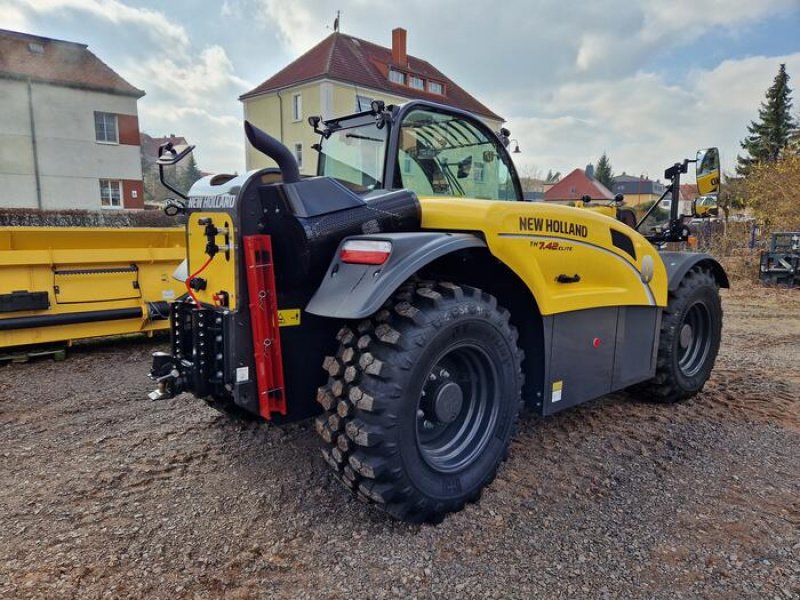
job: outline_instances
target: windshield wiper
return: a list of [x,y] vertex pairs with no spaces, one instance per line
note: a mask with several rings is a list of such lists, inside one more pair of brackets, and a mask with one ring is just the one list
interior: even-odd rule
[[378,138],[373,138],[371,137],[358,134],[346,134],[345,137],[347,138],[351,138],[370,141],[381,143],[385,140]]

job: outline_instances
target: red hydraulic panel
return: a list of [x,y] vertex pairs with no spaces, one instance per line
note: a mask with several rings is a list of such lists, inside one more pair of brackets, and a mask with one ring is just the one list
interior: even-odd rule
[[272,252],[271,239],[269,235],[243,236],[251,319],[260,413],[268,421],[275,412],[283,415],[287,413],[278,318],[277,299]]

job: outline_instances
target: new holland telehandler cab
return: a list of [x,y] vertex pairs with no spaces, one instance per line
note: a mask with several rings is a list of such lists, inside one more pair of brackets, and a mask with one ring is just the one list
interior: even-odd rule
[[[495,133],[470,113],[427,102],[415,101],[396,107],[374,102],[371,110],[333,120],[309,119],[320,136],[318,177],[301,177],[295,158],[283,144],[246,122],[247,140],[279,165],[238,176],[208,176],[194,185],[185,200],[168,208],[186,214],[187,247],[186,296],[171,305],[172,351],[154,354],[151,376],[159,383],[153,399],[189,392],[227,413],[254,415],[277,424],[313,417],[325,445],[323,454],[337,477],[360,498],[381,505],[391,516],[410,521],[435,521],[477,499],[505,456],[522,405],[546,416],[623,388],[658,402],[677,402],[697,393],[708,379],[719,348],[722,321],[719,288],[729,286],[723,268],[709,255],[659,250],[665,243],[683,240],[689,233],[677,212],[679,176],[687,170],[688,159],[668,169],[673,199],[669,224],[646,235],[600,211],[524,202],[517,173],[506,149],[507,132]],[[718,153],[701,152],[699,165],[716,164],[716,187],[720,185]],[[165,148],[160,164],[175,162],[175,151]]]

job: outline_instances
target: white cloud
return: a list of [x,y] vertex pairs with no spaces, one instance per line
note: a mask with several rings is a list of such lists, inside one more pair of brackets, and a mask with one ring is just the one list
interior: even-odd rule
[[766,16],[797,8],[797,0],[759,0],[755,2],[751,0],[652,0],[642,5],[644,17],[643,38],[647,40],[660,41],[668,38],[677,32],[692,35],[699,35],[703,32],[722,27],[728,27],[754,22]]
[[153,57],[142,60],[129,60],[120,69],[121,73],[132,80],[146,82],[147,96],[139,102],[141,128],[154,135],[173,133],[183,135],[192,143],[197,145],[196,156],[199,167],[209,171],[228,171],[241,170],[244,156],[241,109],[237,97],[253,85],[237,76],[226,52],[222,47],[214,45],[203,49],[197,56],[170,57]]
[[29,21],[23,9],[16,5],[6,1],[0,1],[0,23],[2,23],[2,28],[18,31],[27,29],[29,25]]
[[[155,135],[175,132],[197,144],[203,170],[242,169],[244,150],[238,95],[269,76],[330,34],[337,8],[342,11],[342,31],[388,47],[393,27],[408,28],[408,53],[425,58],[498,113],[505,116],[522,149],[517,162],[562,170],[585,165],[607,149],[616,169],[660,175],[663,167],[700,145],[719,143],[729,169],[741,139],[782,59],[788,61],[790,73],[800,80],[796,54],[784,58],[756,57],[722,62],[714,67],[693,70],[688,59],[665,74],[651,71],[665,55],[681,60],[680,48],[708,35],[718,42],[719,56],[724,58],[727,40],[740,39],[756,24],[788,16],[798,19],[798,0],[649,0],[632,4],[629,0],[600,0],[580,5],[550,0],[509,0],[482,11],[457,0],[407,0],[400,12],[390,0],[341,0],[336,6],[322,0],[223,0],[211,7],[166,2],[156,9],[140,8],[125,0],[0,0],[0,18],[4,26],[26,30],[47,21],[50,32],[85,30],[85,35],[69,37],[83,42],[130,81],[148,93],[139,103],[142,129]],[[800,42],[789,47],[800,53]]]
[[156,90],[178,96],[188,102],[204,104],[215,101],[215,92],[223,91],[234,98],[253,85],[235,75],[232,63],[222,47],[215,45],[203,49],[198,56],[190,60],[184,57],[176,59],[168,55],[153,57],[143,62],[132,62],[126,69],[133,79],[147,82],[148,89],[152,91]]
[[606,82],[568,83],[554,90],[547,108],[539,118],[517,113],[509,117],[513,136],[519,139],[523,154],[513,157],[520,166],[532,165],[566,172],[596,161],[603,151],[608,151],[615,171],[662,177],[664,168],[685,157],[691,157],[698,147],[717,145],[721,148],[723,169],[733,172],[740,141],[745,135],[747,123],[756,117],[757,109],[782,62],[786,63],[788,72],[800,74],[800,52],[782,57],[754,57],[738,60],[727,60],[710,70],[694,69],[678,85],[655,74],[637,73],[610,84]]
[[301,54],[317,44],[325,36],[324,29],[320,22],[320,18],[327,18],[333,24],[333,16],[322,14],[323,7],[327,8],[326,3],[319,0],[305,1],[300,1],[288,3],[284,0],[259,0],[264,10],[259,17],[263,22],[277,25],[279,35],[284,44],[297,54]]
[[171,23],[162,12],[143,8],[136,8],[129,6],[118,0],[35,0],[35,2],[26,2],[22,0],[7,0],[5,5],[15,9],[27,15],[60,14],[71,12],[83,13],[116,25],[122,24],[140,27],[144,33],[155,40],[159,40],[163,43],[177,44],[184,49],[189,43],[188,34],[182,25]]
[[[76,16],[87,23],[87,36],[81,42],[88,43],[93,51],[132,84],[145,90],[147,95],[138,102],[141,130],[156,136],[171,133],[184,136],[197,147],[197,163],[203,170],[224,171],[240,170],[244,159],[241,107],[236,98],[253,85],[237,75],[225,48],[215,44],[197,48],[191,41],[185,27],[171,19],[164,12],[130,6],[118,0],[39,0],[28,2],[6,0],[0,6],[4,26],[7,17],[14,17],[17,28],[25,31],[35,20],[46,18],[56,22],[71,22]],[[126,46],[121,53],[115,45],[117,39]],[[97,23],[109,23],[116,27],[97,27]]]

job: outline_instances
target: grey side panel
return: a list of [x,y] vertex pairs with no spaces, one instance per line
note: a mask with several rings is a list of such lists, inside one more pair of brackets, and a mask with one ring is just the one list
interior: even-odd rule
[[549,350],[546,357],[544,392],[544,402],[540,409],[543,416],[551,414],[651,378],[655,372],[661,309],[656,307],[623,306],[581,310],[544,317],[545,348]]
[[552,317],[553,323],[550,345],[550,359],[545,382],[545,400],[542,411],[545,416],[609,393],[612,387],[619,307],[605,307],[558,314]]
[[618,390],[651,378],[655,373],[658,342],[661,314],[661,308],[634,306],[627,306],[619,308],[619,317],[617,326],[614,371],[612,390]]
[[[459,250],[476,247],[485,247],[485,243],[479,238],[470,234],[456,234],[436,232],[410,232],[352,236],[342,240],[320,286],[305,308],[307,312],[321,316],[348,319],[364,318],[376,312],[380,307],[402,283],[426,265],[438,258]],[[386,264],[377,266],[342,263],[339,259],[341,246],[346,242],[355,239],[380,240],[392,242],[392,252]]]
[[716,259],[709,255],[704,253],[695,253],[662,251],[660,255],[665,265],[668,276],[668,287],[670,291],[674,291],[679,285],[681,281],[691,268],[698,264],[702,264],[711,270],[720,286],[724,288],[729,288],[729,283],[728,278],[723,268]]

